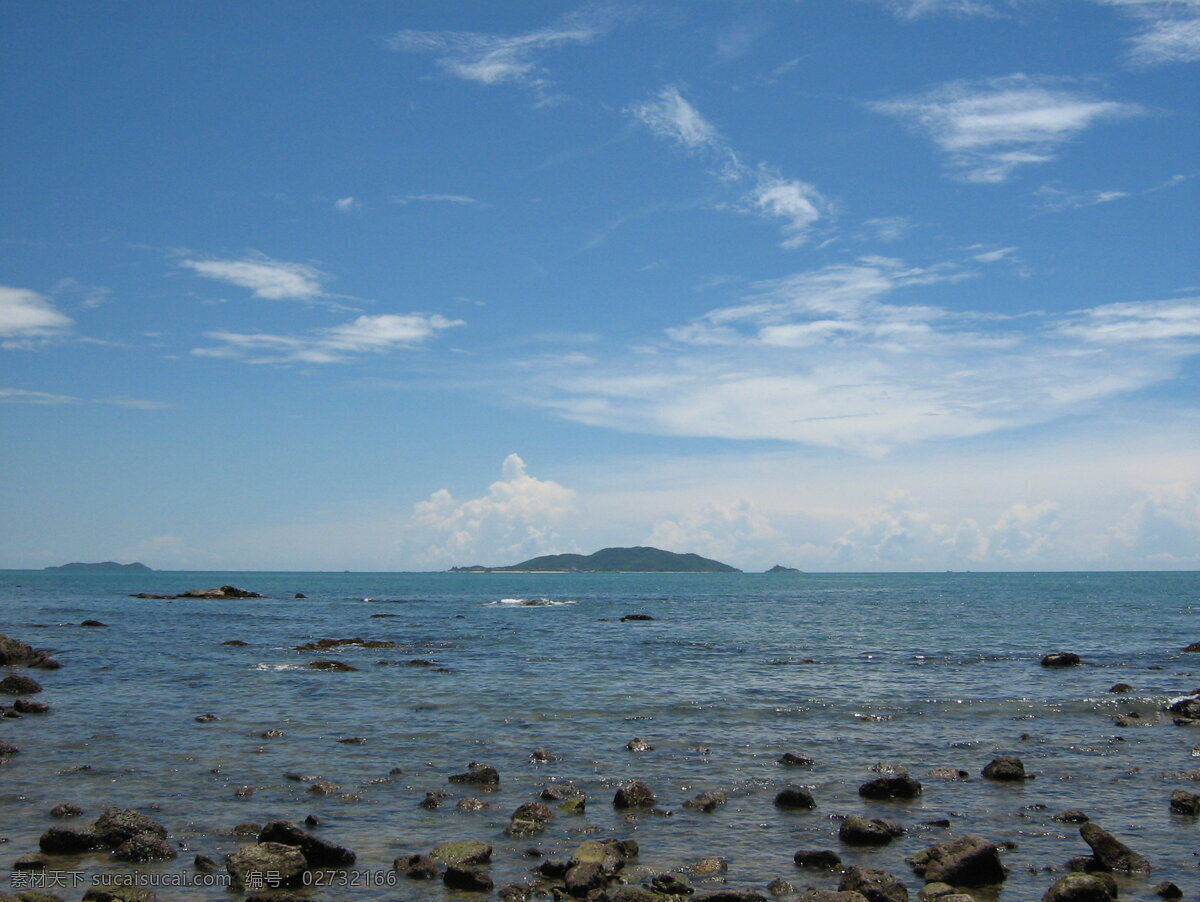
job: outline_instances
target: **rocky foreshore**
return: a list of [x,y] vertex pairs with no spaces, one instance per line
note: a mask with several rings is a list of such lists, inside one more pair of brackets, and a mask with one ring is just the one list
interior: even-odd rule
[[[114,882],[85,891],[83,900],[135,902],[177,898],[138,882],[137,874],[155,874],[186,851],[196,886],[217,886],[251,902],[340,899],[338,887],[372,886],[401,900],[436,882],[457,893],[516,902],[577,899],[587,902],[731,902],[903,902],[914,897],[925,902],[1018,902],[1003,891],[1013,869],[1008,859],[1027,840],[1019,824],[1001,834],[975,832],[967,794],[955,789],[981,781],[1011,795],[1023,812],[1046,811],[1045,817],[1077,834],[1077,856],[1023,866],[1037,875],[1041,902],[1113,902],[1120,899],[1185,897],[1174,882],[1155,880],[1154,849],[1138,849],[1138,837],[1098,825],[1081,809],[1051,813],[1036,800],[1037,775],[1015,754],[949,762],[913,775],[902,765],[865,762],[857,794],[867,808],[861,813],[828,801],[807,777],[822,768],[819,759],[786,750],[776,758],[781,774],[801,777],[780,782],[769,806],[826,835],[827,845],[801,844],[779,835],[763,836],[779,854],[773,872],[745,868],[721,847],[701,848],[667,866],[642,864],[664,826],[686,818],[720,817],[732,800],[746,800],[736,785],[687,793],[659,788],[631,773],[619,783],[594,778],[583,763],[575,775],[563,770],[536,795],[513,806],[502,828],[477,830],[464,820],[460,839],[424,845],[410,838],[396,841],[396,854],[368,859],[325,835],[322,817],[300,811],[263,810],[263,823],[245,822],[224,833],[180,839],[157,819],[115,797],[86,827],[75,825],[87,812],[68,800],[50,810],[36,849],[14,850],[10,883],[14,891],[79,867],[98,864]],[[447,818],[495,810],[507,779],[495,765],[473,760],[461,771],[443,773],[418,806]],[[56,669],[59,663],[47,653],[0,634],[0,656],[10,669],[0,688],[15,700],[2,713],[6,718],[50,711],[49,705],[29,698],[44,687],[15,668]],[[362,802],[362,794],[314,773],[287,772],[279,779],[305,785],[305,796]],[[1175,697],[1154,720],[1167,730],[1200,724],[1200,692]],[[1200,795],[1179,788],[1164,791],[1161,806],[1184,829],[1194,830],[1200,814]],[[317,638],[294,646],[296,652],[376,651],[400,649],[398,641]],[[956,814],[932,821],[918,804],[932,789]],[[589,824],[589,813],[602,805],[623,828],[606,837]],[[1056,652],[1039,661],[1044,668],[1079,667],[1085,663],[1075,654]],[[52,902],[61,895],[33,890],[0,895],[0,901]],[[654,753],[655,745],[636,735],[624,745],[632,763]],[[534,767],[565,759],[547,748],[535,748],[527,758]],[[890,851],[901,839],[921,838],[917,852]],[[309,666],[354,671],[349,663],[326,658]],[[371,783],[384,786],[404,773],[395,767]],[[242,784],[233,797],[252,800],[257,787]],[[284,729],[262,730],[260,740],[284,740]],[[20,751],[0,741],[0,765]],[[342,736],[342,745],[365,745],[365,736]],[[202,725],[221,721],[219,714],[194,716]],[[761,811],[744,810],[748,817],[768,818],[765,799]],[[1187,771],[1180,779],[1200,780],[1200,771]],[[243,649],[248,643],[232,639],[222,644]]]

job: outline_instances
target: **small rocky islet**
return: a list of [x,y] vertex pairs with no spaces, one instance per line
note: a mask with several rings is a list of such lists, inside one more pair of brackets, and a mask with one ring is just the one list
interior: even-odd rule
[[[930,902],[987,902],[1008,898],[1003,889],[1012,867],[1005,861],[1024,841],[1017,825],[1007,837],[972,833],[970,810],[956,812],[953,820],[915,821],[927,811],[909,805],[933,791],[944,805],[956,806],[953,785],[979,781],[1022,788],[1037,779],[1018,755],[1002,755],[968,764],[963,757],[914,777],[901,765],[867,765],[857,793],[867,807],[865,815],[827,808],[813,784],[782,777],[793,768],[819,773],[821,762],[795,750],[776,755],[782,774],[771,807],[799,818],[809,834],[826,837],[829,848],[797,848],[782,836],[763,836],[780,853],[777,873],[741,872],[736,860],[703,856],[722,849],[696,849],[696,858],[666,867],[644,865],[657,828],[690,817],[712,817],[747,795],[737,787],[703,789],[686,798],[673,788],[663,791],[633,776],[618,782],[591,777],[584,761],[577,775],[550,780],[538,796],[511,806],[497,801],[506,782],[496,766],[472,760],[463,771],[423,778],[443,785],[429,789],[418,807],[462,817],[509,810],[502,830],[463,823],[462,838],[424,847],[409,839],[390,861],[368,861],[321,834],[322,819],[268,811],[265,826],[240,825],[227,836],[173,838],[164,823],[115,799],[88,826],[75,825],[87,812],[66,801],[45,814],[60,822],[41,833],[37,850],[13,850],[12,874],[55,872],[92,859],[120,875],[122,867],[155,867],[188,853],[196,874],[218,874],[247,900],[338,898],[337,885],[366,878],[406,899],[405,887],[434,882],[458,893],[493,896],[507,901],[574,898],[595,902],[761,902],[770,898],[814,902],[901,902],[913,897]],[[1041,863],[1044,902],[1104,902],[1126,898],[1184,898],[1182,890],[1170,881],[1153,881],[1153,850],[1136,850],[1136,837],[1111,832],[1074,809],[1047,816],[1078,831],[1079,856]],[[11,668],[0,689],[14,698],[4,717],[49,712],[49,707],[22,710],[44,687],[19,669],[58,669],[54,656],[0,634],[0,663]],[[296,645],[294,651],[395,650],[400,642],[357,637],[319,638]],[[1182,693],[1153,720],[1163,726],[1188,727],[1200,723],[1200,692]],[[1163,806],[1189,830],[1200,815],[1200,796],[1182,788],[1164,793]],[[286,773],[280,779],[305,785],[306,796],[367,800],[316,774]],[[596,831],[586,823],[590,803],[621,813],[625,835],[580,838]],[[140,888],[87,889],[83,899],[136,902],[177,896]],[[929,839],[917,853],[891,857],[886,850],[899,838],[916,835]],[[223,587],[168,598],[261,598],[255,593]],[[1038,662],[1047,669],[1085,666],[1073,652],[1051,652]],[[532,767],[562,761],[564,757],[539,747],[527,756]],[[63,895],[0,894],[0,901],[47,902]],[[627,752],[653,754],[655,746],[636,735],[626,745]],[[1026,802],[1021,811],[1043,809],[1014,787],[1014,802]],[[20,750],[0,741],[0,761],[6,762]],[[331,671],[358,669],[337,659],[324,659]],[[283,730],[267,729],[260,739],[284,739]],[[220,722],[219,714],[195,715],[199,723]],[[1181,779],[1200,780],[1200,771],[1181,772]],[[456,790],[487,795],[451,799]],[[393,766],[381,784],[405,773]],[[364,744],[364,737],[347,737],[339,744]],[[250,644],[228,639],[224,644],[238,650]],[[254,787],[242,786],[239,798],[253,797]],[[871,866],[854,859],[872,854]],[[1182,651],[1200,652],[1200,642]]]

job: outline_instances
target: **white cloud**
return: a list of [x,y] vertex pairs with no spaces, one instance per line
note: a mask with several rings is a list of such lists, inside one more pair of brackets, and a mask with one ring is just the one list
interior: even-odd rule
[[992,17],[998,14],[995,4],[986,0],[879,0],[899,18],[914,19],[937,15],[972,16],[983,16]]
[[775,440],[839,448],[876,456],[900,445],[935,439],[958,439],[1098,412],[1120,398],[1173,379],[1185,359],[1200,352],[1200,305],[1193,299],[1108,305],[1065,315],[1001,316],[952,311],[938,305],[896,302],[891,296],[937,283],[948,285],[973,274],[958,264],[914,267],[886,258],[866,258],[855,264],[830,266],[757,285],[739,301],[667,331],[667,340],[641,352],[635,349],[584,370],[544,376],[540,402],[570,420],[627,431],[746,440]]
[[675,141],[689,149],[712,148],[724,148],[725,144],[715,127],[699,113],[697,109],[684,99],[676,86],[667,86],[652,98],[633,105],[629,108],[629,112],[658,136]]
[[1200,0],[1096,0],[1105,5],[1119,7],[1140,23],[1140,28],[1131,39],[1130,61],[1135,65],[1150,66],[1171,63],[1185,63],[1200,60]]
[[333,205],[334,209],[340,212],[349,212],[361,208],[363,204],[361,201],[352,196],[348,196],[335,201]]
[[414,506],[407,533],[401,540],[419,565],[439,567],[476,564],[505,565],[545,553],[558,553],[573,550],[574,546],[567,546],[556,530],[575,510],[575,492],[555,482],[527,475],[525,462],[514,452],[502,464],[502,479],[492,484],[485,495],[464,501],[457,501],[447,489],[441,489]]
[[239,260],[182,260],[181,265],[204,277],[251,290],[254,297],[273,300],[315,301],[324,295],[322,284],[325,277],[320,271],[309,265],[275,260],[257,252]]
[[0,388],[0,403],[16,403],[40,405],[55,405],[77,403],[80,399],[72,396],[20,389]]
[[0,336],[5,339],[0,346],[9,349],[33,348],[62,335],[72,324],[72,320],[60,312],[42,295],[32,290],[0,285]]
[[344,362],[352,355],[383,352],[418,345],[432,338],[440,331],[465,324],[462,320],[452,320],[437,314],[412,313],[405,314],[363,315],[348,323],[304,335],[277,335],[261,333],[210,332],[206,336],[224,343],[219,347],[194,349],[192,353],[197,356],[240,359],[248,363],[309,363],[320,364]]
[[767,516],[748,500],[740,499],[731,503],[708,502],[681,517],[661,520],[655,523],[644,544],[681,553],[697,553],[722,560],[726,557],[760,553],[763,544],[776,545],[780,539],[779,533],[771,524]]
[[1055,184],[1043,185],[1034,192],[1034,196],[1040,203],[1042,209],[1048,212],[1059,212],[1104,204],[1119,200],[1150,195],[1183,184],[1196,176],[1192,174],[1177,174],[1161,182],[1139,191],[1129,191],[1112,189],[1070,192]]
[[953,82],[922,94],[870,105],[876,111],[900,118],[917,130],[928,135],[947,156],[947,165],[954,173],[970,183],[997,183],[1007,180],[1019,166],[1047,163],[1055,159],[1061,147],[1098,123],[1138,115],[1143,111],[1135,105],[1097,99],[1060,79],[1019,74],[977,82]]
[[530,86],[542,93],[551,85],[537,59],[542,52],[574,44],[586,45],[605,35],[615,23],[613,15],[595,8],[586,8],[562,17],[556,25],[520,34],[507,36],[469,32],[402,30],[387,38],[388,46],[394,51],[432,54],[439,68],[451,76],[489,86],[509,83]]
[[876,238],[885,243],[891,243],[902,239],[912,228],[912,221],[906,217],[880,217],[866,220],[865,225],[873,231]]
[[627,111],[657,136],[677,143],[689,151],[707,153],[716,163],[718,177],[729,185],[747,186],[732,209],[785,220],[783,248],[795,248],[805,243],[811,230],[830,210],[831,206],[814,185],[798,180],[786,178],[767,164],[751,167],[743,163],[730,145],[710,122],[671,85],[649,99],[630,107]]
[[470,196],[457,194],[424,193],[426,194],[412,194],[394,198],[393,202],[403,205],[416,201],[422,202],[447,203],[466,206],[485,206],[482,202]]
[[1176,482],[1148,487],[1140,499],[1133,503],[1124,517],[1111,530],[1113,550],[1116,554],[1159,563],[1200,566],[1200,488],[1195,484]]

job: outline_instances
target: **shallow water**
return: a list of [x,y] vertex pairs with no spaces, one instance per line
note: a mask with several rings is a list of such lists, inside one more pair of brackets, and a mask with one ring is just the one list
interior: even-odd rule
[[[218,858],[239,844],[229,831],[239,822],[322,817],[319,835],[358,851],[357,869],[323,875],[333,886],[312,889],[313,899],[444,899],[453,893],[393,876],[391,860],[449,839],[476,838],[496,847],[491,872],[498,885],[529,877],[529,846],[560,858],[590,835],[637,838],[642,868],[666,871],[712,855],[728,859],[727,885],[760,889],[777,876],[803,886],[833,887],[833,878],[793,867],[797,848],[824,848],[903,877],[914,895],[920,884],[902,859],[937,841],[972,832],[1018,845],[1004,854],[1011,873],[999,897],[1007,902],[1039,899],[1067,858],[1089,852],[1076,830],[1051,815],[1079,807],[1154,863],[1150,878],[1122,880],[1122,899],[1150,899],[1162,879],[1200,892],[1198,823],[1167,811],[1172,789],[1200,787],[1177,774],[1199,766],[1200,729],[1162,723],[1118,729],[1112,715],[1135,710],[1151,721],[1168,700],[1200,687],[1200,657],[1179,650],[1200,637],[1200,574],[555,574],[95,573],[0,571],[1,631],[54,652],[63,669],[33,672],[53,713],[0,722],[0,737],[23,750],[0,773],[0,816],[9,860],[36,849],[54,804],[75,802],[93,817],[108,804],[144,809],[166,825],[183,850],[176,861],[135,869],[95,856],[64,860],[62,870],[85,885],[103,872],[140,873],[194,884],[160,891],[160,899],[227,899],[227,889],[196,886],[190,860],[197,851]],[[535,840],[504,837],[509,814],[553,779],[574,781],[590,795],[585,816],[560,816]],[[856,789],[881,761],[921,776],[936,765],[953,765],[973,775],[961,784],[926,779],[918,801],[882,803],[860,800]],[[862,851],[838,846],[836,814],[894,818],[910,830],[888,848]],[[616,784],[643,778],[673,814],[622,815],[610,806]],[[272,596],[262,600],[139,600],[132,592],[170,593],[227,582]],[[990,783],[977,774],[997,754],[1019,754],[1038,779],[1019,786]],[[485,794],[445,781],[475,759],[501,772],[501,790]],[[819,806],[808,814],[781,813],[771,804],[776,791],[792,781],[812,788]],[[356,637],[397,642],[395,649],[294,650],[314,638]],[[356,799],[310,796],[284,772],[318,773]],[[725,789],[730,801],[709,815],[681,805],[703,789]],[[1065,671],[1041,668],[1040,655],[1057,650],[1077,651],[1086,664]],[[356,672],[314,672],[306,663],[331,657],[359,668]],[[469,814],[454,810],[455,799],[482,795],[494,808]],[[813,768],[787,769],[776,762],[785,750],[814,757]],[[448,792],[445,807],[428,812],[416,804],[434,788]],[[534,765],[528,753],[546,746],[563,760]],[[642,754],[624,748],[637,735],[655,747]],[[1134,685],[1126,696],[1106,692],[1117,681]],[[78,627],[86,617],[106,622],[106,629]],[[69,883],[48,890],[78,899]],[[627,614],[649,614],[653,621],[619,621]],[[248,799],[232,795],[242,785],[256,788]],[[398,666],[417,658],[438,666]],[[948,830],[924,823],[949,818]],[[208,711],[221,720],[196,723]]]

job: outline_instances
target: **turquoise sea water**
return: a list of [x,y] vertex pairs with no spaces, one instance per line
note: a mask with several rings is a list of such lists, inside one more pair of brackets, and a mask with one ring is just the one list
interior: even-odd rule
[[[22,749],[0,772],[0,862],[34,851],[54,805],[71,801],[94,816],[108,804],[144,809],[166,825],[182,850],[178,860],[135,870],[187,883],[195,852],[219,858],[239,845],[230,830],[240,822],[321,817],[320,835],[358,852],[358,867],[311,891],[312,899],[445,899],[453,892],[391,876],[391,860],[450,839],[481,839],[496,847],[491,872],[498,885],[530,877],[529,847],[562,858],[588,836],[634,837],[646,872],[676,869],[709,855],[728,859],[727,885],[762,890],[776,876],[804,886],[833,887],[835,878],[793,867],[797,848],[837,849],[845,861],[887,869],[905,879],[914,898],[921,884],[902,859],[936,842],[969,832],[1017,845],[1004,854],[1011,873],[998,898],[1011,902],[1039,899],[1068,858],[1089,852],[1075,828],[1051,816],[1078,807],[1152,861],[1152,876],[1122,879],[1122,899],[1156,899],[1151,887],[1163,879],[1200,894],[1200,825],[1167,811],[1172,789],[1200,790],[1187,772],[1200,767],[1200,729],[1155,721],[1166,701],[1200,688],[1200,656],[1179,651],[1200,638],[1200,574],[395,574],[0,571],[1,631],[53,652],[63,669],[33,672],[53,713],[0,721],[0,738]],[[551,780],[572,780],[590,796],[585,815],[559,816],[539,838],[505,838],[509,814]],[[892,817],[910,830],[888,848],[861,851],[838,845],[836,815]],[[868,802],[856,792],[880,762],[905,768],[925,784],[915,802]],[[610,806],[616,784],[634,777],[648,782],[669,814],[626,815]],[[261,600],[138,600],[130,592],[171,593],[227,583],[267,594]],[[1037,778],[1017,787],[983,781],[978,771],[997,754],[1018,754]],[[484,794],[446,781],[473,760],[497,767],[500,790]],[[788,782],[808,785],[819,803],[810,813],[779,813],[771,800]],[[301,652],[293,646],[323,637],[395,641],[398,648]],[[62,865],[83,878],[136,869],[87,855]],[[284,772],[315,774],[340,784],[344,796],[310,796]],[[727,791],[729,802],[709,815],[681,805],[705,788]],[[191,886],[158,891],[160,899],[230,899],[229,890]],[[1085,665],[1064,671],[1039,667],[1040,656],[1059,649],[1080,653]],[[938,764],[970,771],[966,783],[921,779]],[[315,672],[304,665],[328,657],[354,665],[356,672]],[[783,768],[776,761],[787,750],[816,759],[812,768]],[[464,795],[481,795],[494,808],[468,813],[453,808]],[[445,806],[429,812],[416,804],[437,788],[448,792]],[[1148,725],[1118,728],[1112,717],[1137,711]],[[534,764],[528,754],[543,746],[562,758]],[[641,754],[624,748],[637,735],[655,747]],[[1134,686],[1126,696],[1107,692],[1118,681]],[[84,889],[58,886],[63,898],[80,898]],[[412,659],[433,660],[439,667],[399,666]],[[78,626],[89,617],[107,623],[105,630]],[[620,622],[628,614],[649,614],[654,620]]]

